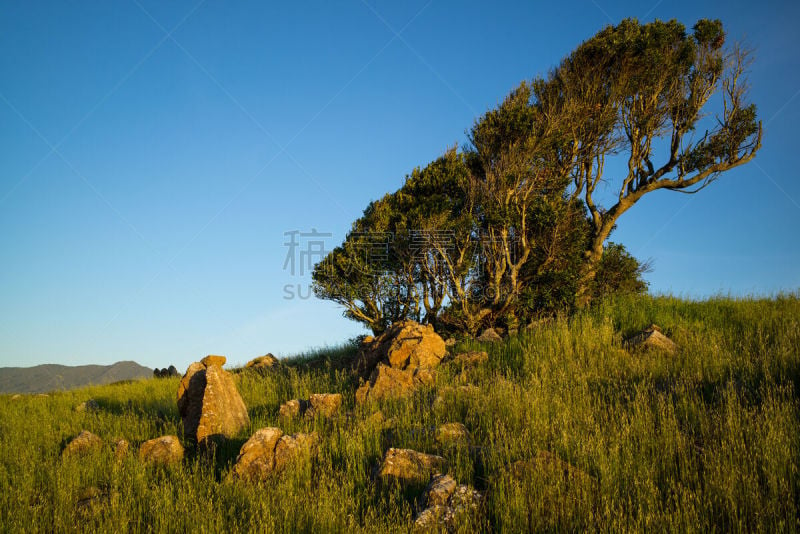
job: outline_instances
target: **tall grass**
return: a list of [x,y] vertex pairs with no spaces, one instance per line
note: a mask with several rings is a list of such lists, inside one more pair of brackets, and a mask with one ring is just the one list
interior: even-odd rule
[[[800,297],[788,294],[770,299],[717,298],[695,303],[669,297],[619,298],[576,317],[559,319],[495,345],[464,343],[455,349],[487,349],[489,362],[468,369],[454,363],[442,365],[434,385],[416,391],[411,398],[357,408],[353,402],[356,382],[341,365],[355,350],[349,345],[299,356],[278,372],[238,373],[238,386],[250,412],[251,425],[212,458],[196,456],[171,469],[141,465],[133,455],[116,462],[109,447],[88,458],[61,460],[63,444],[86,428],[107,441],[123,436],[134,444],[165,434],[181,434],[175,400],[176,378],[90,388],[43,397],[0,398],[0,524],[4,531],[27,532],[110,531],[405,532],[412,527],[415,510],[414,493],[374,482],[371,471],[390,445],[444,455],[453,478],[487,492],[482,508],[461,525],[461,531],[559,531],[563,530],[784,532],[800,529],[800,460]],[[278,425],[286,432],[318,431],[322,439],[319,454],[261,486],[230,481],[225,477],[241,445],[254,430]],[[343,392],[345,413],[333,420],[278,420],[279,404],[317,392]],[[510,464],[533,457],[543,449],[592,477],[589,488],[534,470],[521,479],[510,475]],[[659,324],[680,347],[676,355],[657,352],[629,354],[621,349],[622,338],[652,323]],[[437,425],[455,421],[464,423],[473,437],[469,444],[442,445],[434,438]],[[108,498],[88,511],[75,505],[87,485],[99,488]],[[78,413],[72,407],[89,397],[99,401],[98,413]],[[370,417],[379,408],[384,418]]]

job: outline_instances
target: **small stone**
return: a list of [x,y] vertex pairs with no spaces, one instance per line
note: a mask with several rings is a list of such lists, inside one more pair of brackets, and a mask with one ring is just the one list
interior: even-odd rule
[[16,394],[12,396],[10,400],[14,400],[14,401],[18,400],[22,398],[22,395],[20,394]]
[[456,422],[443,424],[437,429],[436,436],[436,440],[441,444],[445,444],[468,443],[470,438],[470,434],[467,428],[463,424]]
[[200,363],[207,367],[215,365],[222,367],[226,362],[226,357],[219,355],[208,355],[202,359]]
[[285,418],[293,418],[300,417],[305,410],[302,402],[298,399],[292,399],[282,404],[279,408],[279,416]]
[[180,463],[184,455],[184,449],[177,436],[172,435],[168,435],[146,441],[139,447],[139,459],[144,462],[165,465]]
[[307,417],[312,418],[319,414],[324,417],[331,417],[337,413],[342,404],[342,395],[337,393],[338,394],[322,393],[324,394],[311,394],[308,400],[309,408],[304,415]]
[[69,442],[63,451],[61,456],[81,456],[101,449],[103,444],[102,438],[88,431],[82,430],[79,435]]

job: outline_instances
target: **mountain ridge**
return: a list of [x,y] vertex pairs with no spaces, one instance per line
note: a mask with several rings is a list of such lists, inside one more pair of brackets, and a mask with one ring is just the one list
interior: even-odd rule
[[126,360],[107,365],[99,365],[95,364],[75,366],[69,366],[58,364],[42,364],[31,367],[0,367],[0,393],[45,393],[51,391],[62,391],[92,385],[104,385],[123,380],[133,380],[152,377],[153,370],[143,366],[134,361]]

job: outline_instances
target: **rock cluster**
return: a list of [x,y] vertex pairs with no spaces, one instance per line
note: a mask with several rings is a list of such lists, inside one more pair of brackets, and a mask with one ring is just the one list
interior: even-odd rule
[[341,394],[322,393],[324,394],[311,394],[308,399],[293,399],[281,405],[279,409],[279,416],[287,418],[305,417],[311,419],[319,415],[327,418],[334,416],[339,410],[342,404],[342,398]]
[[431,325],[424,325],[411,321],[403,321],[394,325],[378,337],[363,344],[356,362],[356,369],[369,379],[356,392],[357,403],[406,395],[419,385],[432,383],[434,379],[431,369],[436,368],[446,354],[446,347],[444,342]]
[[203,445],[233,436],[249,424],[249,417],[243,401],[230,374],[221,368],[227,360],[224,356],[210,355],[190,365],[180,382],[177,397],[178,409],[183,421],[184,433],[188,438],[196,440],[198,444]]
[[259,429],[241,448],[235,464],[231,472],[232,478],[255,482],[264,481],[271,475],[282,471],[291,463],[302,456],[311,454],[315,451],[318,444],[318,437],[316,433],[304,434],[285,435],[281,429],[273,427]]

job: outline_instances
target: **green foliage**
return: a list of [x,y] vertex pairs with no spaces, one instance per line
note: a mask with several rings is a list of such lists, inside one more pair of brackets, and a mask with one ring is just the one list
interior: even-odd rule
[[[150,380],[16,399],[0,395],[0,530],[18,532],[178,532],[408,532],[413,524],[415,497],[373,482],[371,471],[388,447],[405,447],[444,456],[447,471],[458,481],[488,492],[480,512],[460,527],[462,532],[555,531],[580,530],[621,532],[684,531],[784,532],[800,529],[800,294],[766,299],[715,298],[697,303],[669,297],[618,296],[570,318],[562,317],[496,344],[464,343],[455,350],[487,349],[490,361],[474,367],[443,363],[435,384],[406,399],[356,408],[352,375],[339,369],[338,362],[353,355],[354,345],[302,354],[278,372],[239,371],[238,386],[253,422],[214,458],[190,457],[182,465],[164,469],[141,465],[134,451],[143,440],[181,432],[175,401],[177,379]],[[263,486],[225,480],[241,444],[258,428],[278,425],[286,432],[319,431],[320,453]],[[590,475],[597,490],[587,492],[540,472],[518,481],[506,473],[509,464],[532,457],[543,449]],[[277,414],[281,402],[319,392],[343,392],[345,414],[335,419],[282,421]],[[118,463],[108,448],[86,459],[61,460],[62,445],[84,428],[107,441],[121,436],[132,442],[132,455]],[[675,355],[656,352],[629,354],[621,349],[622,339],[655,321],[680,347]],[[472,436],[470,445],[443,446],[436,441],[434,428],[446,422],[463,422]],[[86,485],[110,494],[108,501],[81,512],[76,504]],[[78,413],[72,407],[91,396],[101,405],[98,413]],[[386,422],[370,416],[380,408]]]
[[[398,319],[410,319],[431,323],[444,332],[474,333],[486,326],[515,325],[538,316],[585,306],[589,301],[615,291],[645,291],[641,267],[618,243],[604,247],[619,217],[645,194],[661,189],[695,192],[713,182],[724,172],[753,159],[761,144],[761,128],[754,105],[746,101],[747,52],[736,46],[724,49],[725,36],[721,21],[699,20],[690,34],[675,20],[643,24],[628,18],[615,26],[608,26],[583,43],[546,76],[519,85],[496,107],[478,118],[469,132],[469,145],[460,153],[454,148],[424,168],[414,169],[402,188],[369,205],[345,241],[314,273],[316,295],[345,305],[347,315],[379,332]],[[627,174],[621,177],[616,203],[608,208],[598,205],[592,195],[604,175],[606,157],[627,157]],[[360,265],[365,234],[391,236],[391,251],[369,274],[347,272],[354,265]],[[713,94],[722,92],[721,105],[711,129],[695,139],[690,136],[699,125]],[[446,244],[419,235],[446,236]]]

